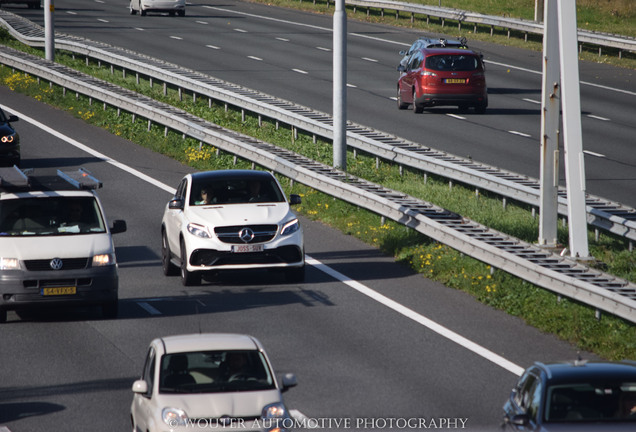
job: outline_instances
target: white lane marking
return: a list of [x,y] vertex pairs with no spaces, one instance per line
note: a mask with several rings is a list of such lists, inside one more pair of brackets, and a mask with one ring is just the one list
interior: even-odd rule
[[134,29],[140,31],[144,31],[144,29],[139,27],[134,27]]
[[137,170],[110,158],[103,154],[55,130],[34,119],[23,113],[18,112],[0,103],[0,106],[3,110],[11,112],[18,116],[22,120],[26,121],[38,127],[48,133],[90,154],[131,174],[173,195],[177,190]]
[[466,117],[451,113],[447,113],[446,115],[450,117],[462,120],[465,120],[466,118]]
[[277,37],[274,39],[285,42],[289,42],[290,40],[290,39],[279,37]]
[[171,39],[182,40],[184,39],[182,37],[174,36],[170,36]]
[[357,87],[356,85],[347,83],[346,86],[349,87],[353,88],[357,88]]
[[248,31],[243,29],[237,28],[235,28],[234,31],[245,33],[249,32]]
[[588,155],[597,157],[601,158],[605,158],[607,157],[603,154],[598,153],[587,150],[584,150],[583,153],[588,154]]
[[137,302],[138,305],[147,312],[152,315],[161,315],[161,312],[146,302]]
[[[306,262],[320,270],[354,289],[437,333],[492,362],[516,375],[521,375],[524,369],[517,365],[485,348],[396,302],[325,265],[309,256],[306,256]],[[114,160],[67,136],[58,132],[36,120],[22,113],[18,112],[1,103],[0,108],[16,115],[23,120],[33,124],[48,133],[68,143],[149,183],[173,195],[175,194],[176,189],[168,186],[137,170]]]
[[526,98],[521,99],[523,100],[530,103],[537,104],[541,104],[541,102],[539,101]]
[[212,49],[219,50],[220,48],[220,47],[212,45],[207,45],[205,46]]
[[317,260],[309,256],[306,256],[306,262],[350,287],[397,312],[406,317],[424,326],[442,336],[452,341],[486,359],[516,375],[521,375],[525,369],[517,365],[502,357],[441,325],[400,304],[395,301],[340,273]]
[[109,21],[105,19],[100,19],[102,18],[98,19],[98,21],[105,23],[109,23]]
[[364,57],[362,57],[362,61],[363,60],[371,62],[376,62],[374,63],[380,62],[376,59]]
[[254,56],[247,56],[248,58],[259,61],[261,61],[264,59]]
[[603,121],[610,121],[610,119],[608,118],[603,117],[594,115],[589,114],[591,115],[587,115],[587,117]]
[[[287,24],[316,29],[328,32],[333,32],[332,28],[323,27],[295,22],[264,16],[258,15],[206,5],[203,7],[229,13],[233,13],[239,15],[248,16],[264,20],[268,20]],[[406,46],[410,46],[412,43],[404,43],[358,33],[349,33],[348,35],[382,42],[395,45]],[[584,84],[590,86],[626,94],[636,96],[636,92],[624,90],[587,82],[581,80],[580,84]],[[542,75],[542,71],[536,71],[529,69],[488,60],[485,63],[491,64],[535,74]]]
[[66,11],[67,14],[73,15],[77,15],[78,14],[74,11]]
[[209,23],[205,21],[195,21],[195,22],[203,25],[207,25]]
[[531,137],[531,135],[517,131],[510,130],[509,133],[512,134],[524,137]]
[[294,71],[298,73],[304,74],[308,74],[309,73],[303,70],[297,69],[292,69],[292,71]]
[[329,52],[332,50],[330,48],[322,47],[318,46],[317,48],[316,46],[316,49]]

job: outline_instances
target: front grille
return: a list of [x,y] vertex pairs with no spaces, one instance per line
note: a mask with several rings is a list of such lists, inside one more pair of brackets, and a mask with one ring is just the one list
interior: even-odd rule
[[[89,258],[67,258],[62,260],[62,266],[59,270],[61,271],[66,270],[75,270],[88,268],[89,264]],[[30,271],[51,271],[52,269],[50,264],[52,259],[41,259],[39,260],[28,260],[24,261],[25,267]]]
[[242,253],[235,253],[224,251],[220,251],[209,249],[201,249],[193,251],[190,258],[190,264],[197,266],[212,266],[235,265],[258,264],[265,265],[269,264],[292,263],[296,263],[302,260],[302,253],[299,247],[291,245],[273,249],[267,249],[262,252]]
[[[258,243],[267,242],[271,240],[275,237],[278,230],[278,225],[240,225],[236,226],[216,227],[214,231],[219,240],[224,243],[233,244]],[[250,241],[246,242],[240,238],[239,234],[244,228],[248,228],[252,230],[254,234],[254,238]]]

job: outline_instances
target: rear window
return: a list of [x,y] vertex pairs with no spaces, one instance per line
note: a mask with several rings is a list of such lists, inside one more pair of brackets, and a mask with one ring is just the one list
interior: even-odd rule
[[472,55],[433,55],[427,57],[425,64],[426,69],[441,71],[476,71],[479,67],[479,61],[477,57]]

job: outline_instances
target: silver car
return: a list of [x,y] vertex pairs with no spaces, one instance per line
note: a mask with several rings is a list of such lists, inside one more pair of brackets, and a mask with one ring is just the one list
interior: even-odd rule
[[141,378],[133,383],[132,389],[134,393],[131,410],[132,431],[182,431],[200,429],[221,429],[244,431],[284,431],[290,427],[292,420],[282,398],[282,392],[296,385],[296,376],[291,373],[284,374],[279,385],[263,347],[255,337],[240,334],[208,333],[170,336],[159,338],[152,341],[148,350]]
[[141,16],[145,16],[149,12],[167,13],[171,16],[185,16],[185,7],[186,5],[185,0],[130,0],[130,14],[135,15],[138,11]]

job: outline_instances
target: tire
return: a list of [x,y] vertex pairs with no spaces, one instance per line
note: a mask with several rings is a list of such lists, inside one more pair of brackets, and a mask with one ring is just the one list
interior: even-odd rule
[[140,12],[140,16],[146,16],[146,11],[142,9],[141,10],[141,6],[139,12]]
[[183,17],[185,16],[185,10],[180,11],[178,12],[178,16]]
[[287,282],[292,283],[300,283],[304,282],[305,278],[305,266],[303,265],[302,267],[296,268],[287,269],[285,272],[285,278]]
[[137,11],[134,9],[133,8],[131,4],[130,9],[130,15],[136,15]]
[[2,323],[6,323],[7,321],[7,310],[1,309],[0,312],[0,324]]
[[180,245],[180,249],[181,264],[180,269],[182,285],[185,286],[193,286],[200,285],[201,281],[201,272],[191,272],[187,270],[187,258],[188,254],[183,240],[182,239]]
[[165,276],[174,276],[179,273],[179,269],[176,265],[171,262],[171,253],[167,237],[164,230],[162,233],[162,271]]
[[413,100],[412,107],[413,111],[415,114],[419,114],[423,112],[424,108],[422,105],[416,105],[415,100],[416,102],[416,94],[414,89],[413,91]]
[[117,300],[114,301],[109,303],[104,304],[101,306],[102,312],[102,316],[106,319],[113,319],[117,318],[118,314],[119,305]]
[[403,102],[401,96],[400,90],[398,86],[397,93],[397,103],[398,109],[403,110],[408,108],[409,104]]
[[484,114],[486,111],[487,105],[485,104],[479,104],[474,107],[476,113],[479,114]]

